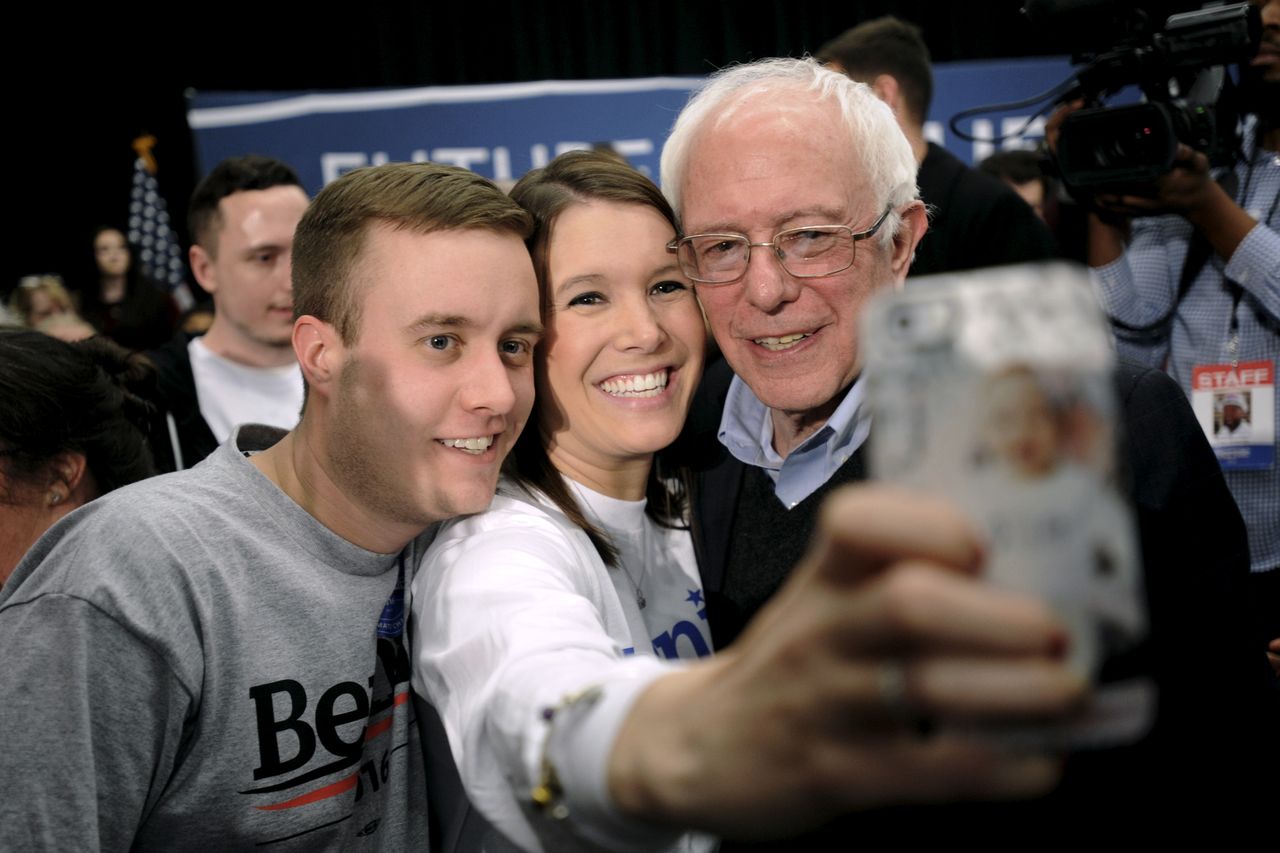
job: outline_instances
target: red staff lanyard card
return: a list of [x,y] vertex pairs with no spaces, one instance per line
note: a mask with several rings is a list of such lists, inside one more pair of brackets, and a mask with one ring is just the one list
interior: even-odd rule
[[1200,365],[1193,367],[1192,384],[1192,407],[1223,468],[1239,470],[1258,470],[1271,468],[1275,463],[1276,441],[1275,408],[1275,366],[1271,361],[1262,360],[1230,364]]

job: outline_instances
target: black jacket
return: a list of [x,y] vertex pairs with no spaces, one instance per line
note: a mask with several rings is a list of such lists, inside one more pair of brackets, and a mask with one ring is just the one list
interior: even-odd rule
[[916,276],[1051,259],[1056,255],[1054,240],[1048,228],[1018,194],[998,179],[968,167],[943,148],[931,143],[917,177],[921,198],[930,208],[929,228],[917,248],[909,275]]
[[188,348],[191,338],[180,331],[164,346],[145,353],[157,366],[157,382],[158,404],[166,416],[163,433],[152,440],[158,471],[165,472],[193,467],[216,449],[218,443],[200,412]]

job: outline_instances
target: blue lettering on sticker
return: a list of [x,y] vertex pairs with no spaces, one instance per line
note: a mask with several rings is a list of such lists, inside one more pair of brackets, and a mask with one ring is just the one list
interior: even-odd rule
[[393,639],[399,637],[403,634],[405,619],[404,594],[404,574],[402,561],[396,587],[387,600],[380,616],[377,628],[377,637]]

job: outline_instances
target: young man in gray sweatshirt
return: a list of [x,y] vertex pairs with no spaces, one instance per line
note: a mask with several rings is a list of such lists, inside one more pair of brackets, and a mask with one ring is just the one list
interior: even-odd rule
[[423,539],[435,521],[488,506],[502,459],[526,420],[533,398],[532,350],[541,330],[535,277],[527,251],[528,216],[487,181],[460,168],[402,164],[350,173],[321,193],[298,225],[293,264],[296,315],[291,339],[309,389],[301,421],[293,432],[245,425],[200,466],[120,490],[63,520],[30,551],[0,596],[1,726],[10,734],[0,756],[0,826],[11,849],[127,849],[427,850],[427,786],[409,692],[404,597]]

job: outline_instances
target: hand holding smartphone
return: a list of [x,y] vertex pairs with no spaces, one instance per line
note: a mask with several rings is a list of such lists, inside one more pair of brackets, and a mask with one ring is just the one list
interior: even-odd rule
[[1048,746],[1104,745],[1136,739],[1150,726],[1155,690],[1143,679],[1111,680],[1106,662],[1134,647],[1147,633],[1140,561],[1132,516],[1115,461],[1117,410],[1111,379],[1115,356],[1087,271],[1063,263],[1001,268],[913,280],[905,289],[883,293],[867,307],[862,337],[873,425],[870,458],[874,477],[953,499],[986,537],[988,554],[983,576],[991,583],[1039,596],[1051,606],[1070,631],[1069,664],[1095,683],[1094,698],[1080,718],[992,733],[995,737]]

